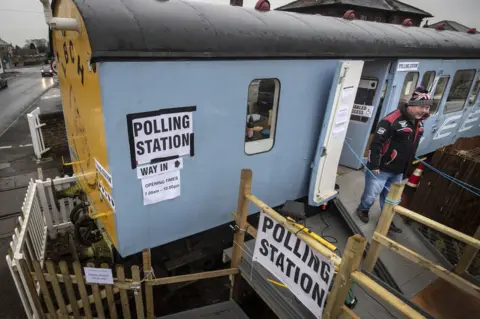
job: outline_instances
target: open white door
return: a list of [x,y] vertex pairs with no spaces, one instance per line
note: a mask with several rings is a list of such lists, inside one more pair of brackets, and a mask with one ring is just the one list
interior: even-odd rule
[[339,62],[333,81],[320,136],[313,165],[309,191],[309,205],[318,206],[336,197],[338,192],[335,189],[335,183],[338,165],[344,143],[351,114],[364,63],[363,61],[346,61],[344,62]]

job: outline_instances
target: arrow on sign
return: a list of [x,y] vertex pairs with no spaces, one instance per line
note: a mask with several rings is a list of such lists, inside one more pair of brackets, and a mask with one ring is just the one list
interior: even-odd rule
[[175,163],[175,168],[178,168],[180,165],[181,164],[180,161],[176,160]]

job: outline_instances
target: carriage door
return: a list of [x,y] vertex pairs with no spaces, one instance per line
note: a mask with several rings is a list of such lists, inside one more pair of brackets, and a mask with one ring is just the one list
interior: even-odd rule
[[378,119],[378,115],[383,101],[383,94],[386,87],[389,67],[390,67],[390,61],[366,61],[363,68],[362,73],[349,122],[348,129],[345,142],[340,159],[340,164],[355,169],[359,169],[362,164],[359,159],[363,157],[371,135],[372,127]]
[[363,61],[347,61],[343,62],[338,62],[329,97],[322,125],[322,128],[317,146],[315,158],[312,164],[312,172],[309,190],[309,205],[318,206],[337,196],[337,192],[335,186],[336,175],[340,157],[347,132],[350,116],[352,110],[364,63]]
[[480,135],[480,99],[479,95],[480,91],[480,70],[477,70],[477,76],[476,80],[469,97],[468,97],[466,106],[465,107],[466,109],[460,126],[457,133],[457,139],[462,137],[466,138],[475,136]]
[[[465,113],[470,109],[468,106],[468,98],[472,88],[476,71],[475,69],[471,67],[471,62],[466,60],[454,61],[442,61],[441,70],[441,75],[434,89],[434,105],[437,109],[431,110],[431,118],[427,119],[426,123],[432,123],[431,131],[427,130],[427,126],[425,124],[425,138],[420,144],[417,153],[417,157],[434,151],[443,146],[453,143],[457,137],[457,132],[461,126]],[[446,89],[442,91],[440,84],[446,85]],[[443,77],[444,82],[440,83]]]

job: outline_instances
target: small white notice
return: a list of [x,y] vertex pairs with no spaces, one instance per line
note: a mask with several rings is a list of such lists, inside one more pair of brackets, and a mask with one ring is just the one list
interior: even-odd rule
[[372,105],[354,104],[353,106],[352,113],[350,114],[370,118],[373,114],[373,110],[374,106]]
[[113,188],[113,184],[112,177],[108,171],[96,160],[98,159],[94,159],[96,170],[100,173],[111,188]]
[[144,205],[152,204],[166,200],[175,198],[180,196],[180,170],[175,171],[159,175],[155,175],[141,179],[144,202]]
[[137,178],[140,179],[156,175],[158,175],[173,171],[178,170],[183,168],[183,158],[177,158],[179,159],[174,159],[167,161],[137,167]]
[[350,115],[350,108],[354,101],[355,95],[354,97],[355,87],[345,87],[342,91],[340,96],[332,130],[332,139],[342,135],[343,132],[345,132],[348,126],[348,122]]
[[113,284],[113,279],[112,270],[107,268],[98,268],[84,267],[85,274],[86,280],[87,283],[108,284]]
[[315,315],[315,318],[321,318],[322,314],[334,273],[334,266],[332,261],[310,248],[305,242],[301,240],[283,226],[264,213],[260,213],[260,218],[253,256],[253,260],[261,264],[291,291],[296,297],[301,302]]
[[397,66],[397,72],[398,72],[417,71],[419,66],[419,62],[399,62]]
[[113,198],[100,181],[98,184],[99,191],[104,199],[108,202],[111,208],[115,211],[115,204]]

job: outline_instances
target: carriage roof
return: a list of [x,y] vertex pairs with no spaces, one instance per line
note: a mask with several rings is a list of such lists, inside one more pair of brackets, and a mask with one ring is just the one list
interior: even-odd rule
[[143,1],[127,0],[73,0],[79,10],[86,26],[92,50],[92,61],[118,60],[224,58],[361,58],[422,58],[465,59],[480,58],[480,35],[382,23],[353,20],[316,15],[311,15],[277,11],[262,12],[247,8],[177,0],[147,0]]

